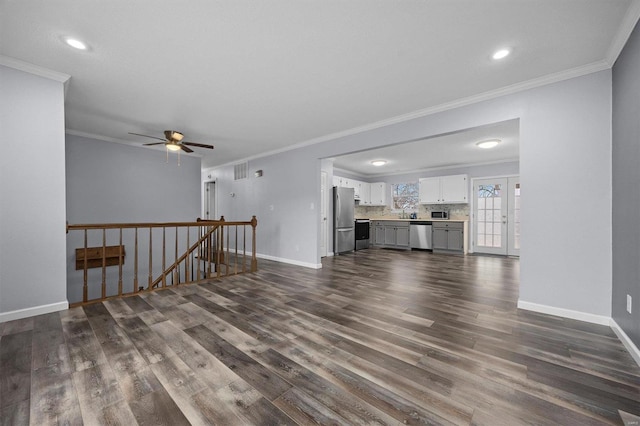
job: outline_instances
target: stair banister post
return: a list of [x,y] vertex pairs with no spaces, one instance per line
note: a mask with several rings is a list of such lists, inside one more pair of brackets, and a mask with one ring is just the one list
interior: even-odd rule
[[256,234],[257,220],[256,215],[252,216],[251,224],[252,228],[252,255],[251,272],[256,272],[257,270],[256,244]]

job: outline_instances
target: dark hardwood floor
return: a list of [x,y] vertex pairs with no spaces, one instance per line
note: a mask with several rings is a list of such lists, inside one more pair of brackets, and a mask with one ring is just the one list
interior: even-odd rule
[[517,309],[519,260],[495,257],[442,255],[429,253],[372,249],[325,259],[320,271],[260,260],[258,273],[174,288],[17,321],[0,324],[0,424],[5,425],[103,425],[193,425],[364,424],[555,425],[640,424],[640,370],[610,328]]

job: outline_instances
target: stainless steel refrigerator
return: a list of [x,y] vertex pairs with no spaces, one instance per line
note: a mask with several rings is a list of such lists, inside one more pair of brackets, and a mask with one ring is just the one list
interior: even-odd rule
[[334,201],[334,254],[338,254],[355,250],[355,242],[354,195],[354,188],[333,187]]

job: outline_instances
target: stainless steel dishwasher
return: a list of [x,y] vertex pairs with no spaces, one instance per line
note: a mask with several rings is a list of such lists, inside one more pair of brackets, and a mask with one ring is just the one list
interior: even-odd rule
[[410,248],[423,249],[427,249],[431,250],[433,248],[432,243],[432,222],[422,221],[412,221],[410,224]]

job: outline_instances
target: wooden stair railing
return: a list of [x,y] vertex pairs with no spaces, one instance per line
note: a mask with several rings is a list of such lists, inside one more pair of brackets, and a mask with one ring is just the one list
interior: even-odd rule
[[[256,244],[257,219],[254,215],[251,221],[225,221],[224,216],[219,220],[202,220],[198,218],[195,222],[150,223],[92,224],[67,225],[68,247],[81,247],[75,249],[76,259],[72,260],[77,270],[82,270],[82,301],[72,301],[71,306],[99,301],[116,296],[125,296],[169,286],[238,274],[257,271]],[[139,266],[148,262],[147,287],[140,286]],[[79,276],[69,273],[68,287],[77,290],[80,280]],[[167,249],[173,245],[174,261],[167,268]],[[251,227],[251,253],[247,253],[247,227]],[[144,246],[143,239],[138,236],[146,230],[148,234],[148,251]],[[161,228],[162,236],[161,241],[154,241],[154,232]],[[125,269],[125,254],[134,256],[132,265],[130,260]],[[76,237],[69,231],[83,231],[82,240]],[[173,237],[167,235],[167,228],[174,228],[173,241],[166,242]],[[101,282],[99,288],[93,284],[97,281]],[[179,233],[180,228],[184,234],[181,240]],[[133,233],[123,236],[123,231]],[[100,268],[100,273],[91,270]],[[124,290],[126,285],[131,291]],[[117,265],[117,274],[113,271]],[[94,295],[99,290],[100,296]],[[161,266],[158,272],[158,262]]]

